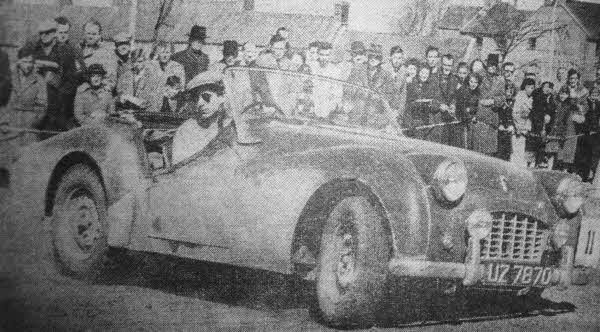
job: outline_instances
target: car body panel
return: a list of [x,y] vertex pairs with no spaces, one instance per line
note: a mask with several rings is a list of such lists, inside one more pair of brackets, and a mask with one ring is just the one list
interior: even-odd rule
[[[406,256],[427,261],[463,262],[467,251],[465,239],[466,229],[465,220],[475,210],[518,212],[540,221],[550,228],[560,220],[547,193],[553,182],[561,177],[555,173],[535,173],[506,162],[469,151],[405,137],[397,134],[360,128],[351,128],[308,121],[265,117],[245,124],[244,130],[259,139],[253,144],[241,142],[233,126],[228,126],[204,149],[191,158],[164,172],[151,172],[143,146],[141,128],[109,121],[104,127],[83,127],[56,136],[26,149],[17,162],[11,181],[17,200],[31,194],[20,206],[36,206],[39,216],[53,212],[41,204],[52,191],[53,176],[65,157],[75,153],[86,154],[98,168],[107,194],[109,209],[109,243],[136,250],[149,251],[289,273],[293,271],[291,259],[301,217],[312,197],[327,184],[337,181],[355,181],[365,186],[380,203],[392,240],[394,257]],[[469,183],[463,200],[452,207],[442,203],[433,195],[432,176],[440,163],[448,159],[461,161],[467,168]],[[442,239],[449,236],[454,245],[449,248],[442,244]]]

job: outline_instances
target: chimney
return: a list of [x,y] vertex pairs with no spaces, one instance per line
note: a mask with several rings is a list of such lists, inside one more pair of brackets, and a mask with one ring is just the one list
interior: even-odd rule
[[350,6],[349,2],[345,1],[340,1],[335,3],[334,11],[334,15],[338,21],[341,25],[346,26],[348,25],[349,15],[349,10]]
[[250,11],[254,10],[255,6],[255,1],[253,0],[244,0],[243,7],[244,10]]

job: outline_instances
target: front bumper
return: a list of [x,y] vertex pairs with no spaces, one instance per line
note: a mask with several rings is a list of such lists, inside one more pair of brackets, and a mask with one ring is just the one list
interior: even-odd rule
[[[394,275],[400,277],[431,278],[452,279],[461,279],[464,286],[474,286],[484,279],[484,268],[480,258],[480,242],[470,239],[467,251],[467,257],[464,263],[442,262],[435,262],[417,259],[409,257],[396,257],[390,260],[389,265],[389,271]],[[554,286],[560,284],[563,288],[570,285],[574,254],[573,246],[564,246],[561,250],[561,254],[562,258],[559,266],[554,272],[550,285]]]

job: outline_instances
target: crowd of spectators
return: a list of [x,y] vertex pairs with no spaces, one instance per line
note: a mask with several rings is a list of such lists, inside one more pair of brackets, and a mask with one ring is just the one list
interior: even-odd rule
[[[112,37],[112,42],[102,41],[102,25],[94,20],[83,25],[84,41],[78,45],[71,42],[69,36],[71,24],[65,17],[59,17],[54,20],[41,22],[38,28],[38,36],[28,41],[19,49],[17,66],[13,73],[2,73],[0,103],[8,104],[4,122],[13,127],[63,132],[77,126],[102,121],[119,107],[144,109],[149,112],[183,112],[202,100],[202,91],[206,86],[222,80],[224,69],[233,66],[260,67],[316,75],[363,86],[383,96],[394,113],[395,121],[409,136],[472,150],[530,167],[545,167],[576,172],[585,180],[590,180],[600,157],[600,67],[596,71],[596,80],[589,89],[583,86],[580,72],[573,68],[559,68],[554,79],[541,80],[536,65],[525,67],[522,78],[516,75],[517,66],[510,62],[502,62],[498,54],[491,54],[484,60],[476,59],[469,63],[456,61],[452,54],[441,54],[437,47],[431,46],[425,50],[421,59],[407,58],[401,44],[385,50],[379,45],[355,41],[348,45],[347,56],[341,61],[334,61],[332,43],[315,40],[302,49],[291,48],[288,29],[280,28],[269,39],[268,46],[261,50],[255,44],[227,40],[223,42],[222,59],[213,62],[203,50],[207,36],[206,27],[194,25],[188,35],[189,43],[185,50],[175,53],[173,44],[161,41],[149,48],[133,48],[132,37],[122,33]],[[305,101],[304,107],[316,117],[326,118],[330,109],[322,106],[329,100],[325,98],[318,103]],[[20,138],[23,144],[45,137],[23,134]],[[318,91],[318,86],[310,86],[310,91]]]

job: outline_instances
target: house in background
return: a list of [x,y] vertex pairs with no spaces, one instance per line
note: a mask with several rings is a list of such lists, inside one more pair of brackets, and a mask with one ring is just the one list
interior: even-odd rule
[[346,1],[340,0],[279,1],[269,0],[244,0],[240,7],[235,1],[201,1],[185,0],[170,13],[173,26],[164,28],[159,38],[174,41],[181,49],[187,42],[186,34],[194,24],[207,26],[207,51],[212,59],[220,59],[220,46],[223,40],[235,40],[239,43],[251,42],[261,47],[267,46],[270,36],[281,26],[289,30],[289,40],[292,47],[298,50],[305,48],[311,41],[328,41],[334,45],[334,57],[339,60],[349,50],[351,41],[362,40],[368,48],[371,42],[381,44],[387,52],[393,45],[400,45],[409,57],[423,58],[425,49],[430,45],[439,45],[442,52],[451,53],[461,59],[469,41],[463,36],[452,38],[406,36],[394,29],[384,20],[376,24],[366,24],[370,20],[376,20],[378,16],[392,14],[376,11],[387,6],[400,8],[397,1],[382,1],[368,10],[364,9],[370,2],[363,0]]
[[471,42],[467,54],[467,60],[480,59],[485,59],[488,53],[502,53],[502,48],[498,46],[497,37],[504,36],[510,33],[515,24],[520,24],[526,21],[534,12],[532,11],[519,10],[514,6],[506,2],[495,2],[495,3],[481,8],[481,10],[465,24],[460,28],[460,33],[471,37]]
[[[368,46],[371,42],[381,44],[386,52],[393,46],[400,45],[408,56],[423,59],[425,49],[430,45],[440,46],[442,53],[452,53],[459,59],[464,56],[468,40],[465,36],[457,35],[453,37],[435,36],[422,37],[404,35],[397,28],[397,19],[406,4],[391,0],[379,1],[376,6],[368,0],[292,0],[288,1],[256,0],[173,0],[171,9],[161,14],[161,0],[138,0],[138,11],[136,19],[136,43],[148,47],[158,39],[174,42],[177,50],[187,47],[187,35],[194,24],[206,26],[208,36],[205,51],[213,62],[221,58],[222,41],[235,39],[239,43],[252,42],[261,47],[267,46],[270,36],[280,27],[286,27],[290,32],[290,44],[298,50],[303,49],[312,41],[328,41],[334,45],[334,54],[338,60],[349,50],[351,41],[360,40]],[[82,37],[82,25],[91,18],[98,19],[103,26],[103,39],[110,40],[116,33],[128,30],[131,0],[102,0],[98,2],[90,0],[12,0],[10,5],[1,5],[0,24],[4,27],[0,33],[0,44],[14,54],[26,37],[35,36],[36,22],[61,15],[72,20],[72,39],[79,42]],[[25,2],[45,2],[45,4],[33,4]],[[382,9],[394,9],[391,13]]]
[[[593,67],[598,63],[600,55],[599,43],[600,39],[600,25],[598,21],[600,14],[600,4],[582,1],[564,0],[546,1],[543,6],[534,11],[519,10],[512,5],[501,3],[481,12],[471,21],[461,28],[461,33],[472,37],[472,42],[467,53],[469,58],[484,58],[489,53],[504,53],[508,45],[498,45],[498,39],[494,36],[509,34],[508,24],[499,24],[511,18],[522,21],[518,43],[513,43],[506,55],[506,60],[511,61],[523,66],[535,62],[541,67],[540,78],[548,80],[553,79],[557,68],[562,66],[579,68],[582,72],[584,80],[590,80],[594,74]],[[528,29],[532,30],[528,33],[524,33]],[[540,35],[543,30],[547,31]]]

